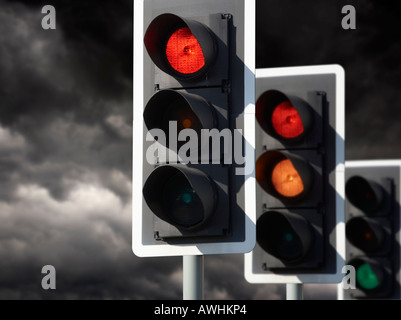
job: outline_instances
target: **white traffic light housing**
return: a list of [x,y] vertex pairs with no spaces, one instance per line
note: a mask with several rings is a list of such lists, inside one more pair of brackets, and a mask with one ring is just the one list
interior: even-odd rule
[[[182,1],[174,0],[154,1],[134,0],[134,89],[133,158],[133,252],[139,256],[160,256],[241,253],[250,251],[255,245],[255,216],[254,203],[248,203],[244,200],[254,195],[253,183],[254,107],[255,1],[235,0],[212,1],[208,0],[188,0],[182,6]],[[247,170],[249,163],[253,168]]]
[[[352,272],[344,276],[347,283],[339,285],[339,299],[343,300],[362,299],[372,299],[399,300],[401,296],[400,273],[401,260],[400,237],[400,221],[401,211],[400,207],[401,189],[401,160],[362,160],[358,161],[347,161],[345,171],[345,194],[346,204],[345,208],[346,256],[347,271]],[[352,289],[352,284],[356,285]]]
[[256,216],[256,246],[252,252],[245,254],[245,278],[252,283],[339,283],[342,279],[342,268],[344,264],[344,158],[344,70],[337,65],[313,66],[261,69],[256,69],[256,117],[255,136]]

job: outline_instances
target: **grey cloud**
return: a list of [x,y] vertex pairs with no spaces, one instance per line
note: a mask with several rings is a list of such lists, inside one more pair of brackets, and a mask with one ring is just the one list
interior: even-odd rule
[[[182,257],[138,258],[131,251],[131,214],[132,100],[132,1],[80,1],[0,0],[0,179],[0,299],[182,299]],[[401,130],[397,121],[399,117],[400,49],[399,4],[392,6],[382,1],[355,0],[351,1],[257,1],[257,67],[339,63],[346,68],[346,158],[401,157],[399,142]],[[205,299],[237,299],[274,300],[285,299],[285,285],[249,284],[243,277],[243,255],[205,256]],[[46,293],[40,286],[41,266],[52,263],[57,269],[58,290]],[[57,31],[51,32],[40,28],[40,7],[53,2],[57,9]],[[357,30],[348,32],[341,29],[341,5],[355,4],[357,12]],[[333,285],[305,285],[305,299],[336,299]]]
[[[64,180],[75,176],[88,168],[105,172],[104,182],[127,200],[129,191],[108,182],[108,168],[122,171],[126,176],[131,176],[131,136],[126,134],[132,123],[132,92],[130,47],[131,37],[129,19],[123,19],[105,36],[90,37],[97,25],[104,26],[103,22],[107,17],[93,18],[89,9],[91,3],[86,4],[88,21],[82,18],[74,25],[74,10],[70,11],[67,2],[59,2],[57,6],[60,24],[58,29],[53,31],[44,31],[39,23],[41,16],[39,3],[26,7],[20,3],[9,4],[3,0],[0,23],[1,38],[0,45],[0,67],[2,71],[0,76],[2,103],[0,111],[0,123],[6,128],[22,136],[26,144],[23,157],[14,158],[12,164],[5,159],[1,161],[4,172],[17,172],[18,179],[8,179],[11,192],[1,194],[4,199],[11,198],[16,183],[33,180],[47,187],[55,198],[63,199],[68,191],[68,186]],[[110,123],[110,119],[120,119],[119,123]],[[125,51],[119,46],[112,46],[123,42]],[[129,9],[131,5],[125,1],[125,9]],[[80,23],[88,28],[79,29]],[[68,14],[62,15],[66,9]]]

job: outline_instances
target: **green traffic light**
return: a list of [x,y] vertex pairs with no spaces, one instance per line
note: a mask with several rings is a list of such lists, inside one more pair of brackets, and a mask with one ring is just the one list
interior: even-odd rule
[[291,233],[289,232],[285,234],[284,237],[287,243],[288,242],[292,242],[294,238],[294,235]]
[[356,274],[356,278],[358,283],[363,289],[370,290],[376,289],[379,285],[379,280],[376,274],[368,263],[364,263],[357,269]]
[[187,192],[185,193],[183,193],[181,197],[183,203],[184,202],[186,204],[190,204],[192,201],[192,194]]

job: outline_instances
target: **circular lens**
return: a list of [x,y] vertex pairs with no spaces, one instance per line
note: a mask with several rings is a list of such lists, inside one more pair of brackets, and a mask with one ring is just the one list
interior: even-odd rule
[[189,227],[201,222],[203,218],[203,208],[200,199],[184,176],[180,174],[176,174],[169,179],[165,184],[162,193],[162,208],[166,215],[175,223],[184,227]]
[[295,144],[302,143],[303,140],[312,129],[313,128],[314,118],[312,107],[304,100],[297,96],[287,94],[277,90],[267,90],[258,97],[255,107],[255,115],[258,123],[264,131],[285,144]]
[[301,256],[302,252],[302,247],[300,241],[298,237],[291,228],[287,225],[288,226],[281,226],[277,231],[277,250],[279,258],[286,261],[297,260]]
[[170,37],[167,42],[166,49],[166,56],[168,61],[173,69],[181,73],[186,74],[191,74],[197,72],[205,66],[205,60],[203,52],[201,47],[198,41],[191,31],[188,27],[184,27],[174,31]]
[[349,241],[355,246],[360,249],[366,252],[374,252],[380,249],[384,241],[384,232],[382,226],[378,223],[372,220],[360,217],[356,217],[349,220],[346,225],[346,236]]
[[269,150],[258,157],[255,164],[255,178],[259,185],[269,194],[283,202],[288,203],[296,203],[308,196],[314,182],[314,172],[312,167],[307,160],[298,155],[274,150]]
[[380,258],[376,259],[365,257],[357,257],[346,263],[353,266],[354,266],[356,275],[356,283],[357,287],[367,293],[372,294],[383,296],[387,295],[390,292],[388,291],[389,287],[385,284],[389,284],[390,279],[388,273],[384,267],[386,265],[386,261]]
[[304,218],[298,214],[287,212],[268,211],[261,216],[257,221],[256,228],[256,235],[258,244],[267,252],[285,263],[296,263],[302,260],[307,254],[312,246],[313,238],[313,234],[309,222]]
[[273,127],[277,134],[285,138],[295,138],[299,136],[304,133],[304,128],[302,120],[298,112],[295,108],[290,101],[284,101],[277,106],[273,111],[271,119]]
[[181,121],[181,126],[186,129],[189,128],[191,128],[192,124],[192,121],[190,117],[186,118]]
[[[152,133],[153,129],[161,129],[164,133],[165,139],[158,139],[160,143],[172,150],[177,151],[192,138],[192,143],[187,146],[187,149],[200,149],[203,145],[201,139],[201,129],[211,129],[217,127],[218,119],[215,111],[211,105],[206,99],[199,95],[186,92],[182,92],[179,90],[168,89],[158,91],[153,95],[144,108],[143,117],[147,128],[150,134],[160,137],[159,130]],[[195,133],[190,130],[182,132],[185,129],[193,129]]]
[[215,33],[206,25],[196,20],[188,19],[169,13],[164,13],[154,18],[151,22],[146,30],[144,37],[144,41],[145,47],[149,56],[155,65],[162,71],[178,80],[182,80],[186,81],[199,78],[203,78],[215,62],[219,51],[219,47]]
[[171,102],[169,106],[164,110],[163,116],[161,122],[163,125],[162,130],[167,133],[169,132],[170,121],[175,121],[177,125],[177,130],[178,134],[182,129],[194,129],[199,135],[202,126],[199,120],[188,104],[184,99],[178,99]]
[[383,191],[381,187],[374,182],[363,178],[358,176],[354,176],[349,179],[346,184],[345,192],[347,197],[351,203],[363,211],[369,212],[373,212],[377,210],[380,206],[383,200]]
[[271,177],[274,187],[278,193],[286,197],[294,197],[300,195],[304,191],[304,187],[302,179],[290,160],[285,158],[276,164],[272,171],[272,177]]
[[359,285],[362,289],[368,290],[372,290],[377,288],[380,284],[380,282],[378,276],[374,271],[369,263],[363,263],[357,268],[356,273],[356,279]]

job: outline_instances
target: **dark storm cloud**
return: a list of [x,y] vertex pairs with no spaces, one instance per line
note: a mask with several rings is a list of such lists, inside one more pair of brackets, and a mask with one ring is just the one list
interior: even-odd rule
[[[132,123],[132,3],[128,1],[114,2],[116,7],[103,3],[103,11],[96,7],[100,2],[80,2],[83,9],[79,15],[79,3],[71,7],[67,1],[54,1],[57,12],[57,30],[46,31],[41,28],[41,7],[50,2],[36,1],[0,1],[0,176],[2,180],[0,191],[0,258],[1,262],[0,295],[2,299],[59,298],[103,298],[126,297],[121,282],[126,280],[137,261],[131,250],[130,196],[131,191]],[[53,263],[58,273],[59,291],[50,294],[41,288],[41,266]],[[113,271],[123,273],[125,280],[113,275]],[[146,290],[138,290],[137,297],[146,296]],[[125,260],[125,266],[120,271],[117,262]],[[102,28],[109,30],[107,35]]]
[[[68,49],[69,61],[58,61],[61,65],[68,63],[66,67],[78,72],[74,73],[74,77],[84,91],[88,91],[87,94],[101,94],[103,99],[118,99],[131,98],[132,89],[131,85],[132,71],[132,0],[118,0],[114,1],[100,0],[73,1],[65,0],[41,1],[19,0],[21,1],[8,1],[13,4],[19,3],[30,9],[31,12],[36,12],[34,23],[34,30],[43,33],[40,22],[42,17],[41,9],[45,4],[55,6],[57,13],[57,31],[61,32],[65,45]],[[46,37],[51,36],[52,31],[45,33]],[[84,119],[88,120],[88,114],[84,113]]]
[[[132,142],[132,1],[76,1],[0,0],[0,179],[0,299],[182,299],[182,257],[138,258],[131,252],[131,212],[130,195]],[[401,128],[395,120],[400,117],[399,97],[400,69],[400,4],[390,5],[381,1],[317,1],[257,0],[257,68],[266,67],[338,63],[345,67],[347,83],[346,155],[350,158],[369,157],[385,152],[386,156],[401,156],[399,142]],[[243,275],[243,255],[205,256],[205,299],[285,299],[285,285],[247,283]],[[57,269],[57,290],[48,293],[40,288],[41,267],[52,263]],[[335,285],[305,285],[305,299],[335,299]],[[57,31],[44,31],[41,27],[41,6],[52,3],[57,9]],[[341,28],[341,6],[354,3],[357,11],[357,30],[346,31]]]
[[[277,1],[257,1],[257,68],[271,67],[338,63],[344,67],[346,79],[346,159],[391,158],[400,158],[399,138],[401,131],[398,121],[401,115],[399,99],[399,85],[401,81],[401,22],[399,18],[401,14],[401,4],[394,2],[363,0],[341,1],[295,1],[291,0]],[[356,10],[356,30],[343,30],[341,26],[342,15],[341,8],[345,5],[353,5]]]
[[[134,256],[130,248],[131,227],[129,222],[130,206],[123,206],[119,199],[105,189],[83,185],[75,189],[67,204],[51,199],[44,189],[26,187],[19,191],[19,200],[12,206],[0,205],[0,215],[2,222],[0,226],[0,254],[1,258],[0,289],[0,299],[172,299],[182,296],[180,258],[160,258],[140,259]],[[46,291],[41,288],[41,268],[48,264],[54,265],[57,273],[57,289],[53,291]]]
[[[123,171],[127,176],[131,176],[132,72],[132,25],[131,15],[132,5],[130,1],[107,1],[86,1],[73,4],[68,1],[54,1],[57,12],[57,30],[45,31],[41,27],[43,1],[1,1],[0,69],[0,94],[2,98],[0,113],[0,124],[11,131],[21,135],[25,142],[24,156],[13,162],[14,171],[18,173],[18,178],[5,180],[10,182],[9,190],[14,190],[16,182],[26,180],[44,185],[57,198],[64,198],[68,189],[64,178],[78,175],[88,168],[95,169],[102,173],[106,185],[128,200],[130,190],[124,190],[115,183],[109,183],[109,168]],[[9,162],[2,160],[0,165],[6,170]],[[3,200],[11,196],[11,192],[2,196]],[[3,170],[9,174],[13,171]]]
[[[0,200],[0,299],[178,299],[182,297],[182,258],[164,258],[141,259],[134,256],[131,249],[132,89],[132,1],[0,1],[0,93],[1,97],[0,120],[0,175],[2,179]],[[46,4],[54,4],[57,14],[57,30],[45,31],[41,28],[41,7]],[[57,291],[46,291],[41,288],[41,267],[52,264],[57,270]]]

